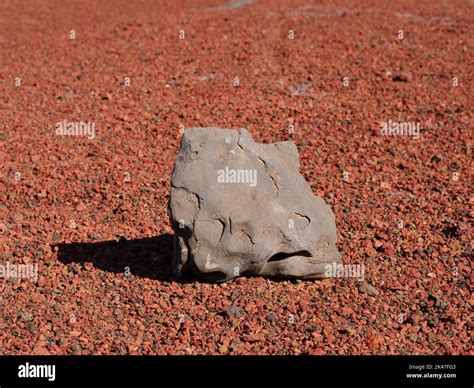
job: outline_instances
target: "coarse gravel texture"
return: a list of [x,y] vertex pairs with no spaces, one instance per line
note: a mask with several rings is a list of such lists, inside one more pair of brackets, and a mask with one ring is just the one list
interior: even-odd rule
[[[228,1],[224,0],[168,1],[8,1],[0,4],[0,264],[38,264],[38,279],[0,279],[0,354],[472,354],[472,223],[474,212],[472,148],[474,2],[457,0],[380,1],[370,0],[323,1],[281,0]],[[379,292],[353,278],[293,282],[244,277],[222,285],[203,283],[192,277],[177,280],[169,277],[172,243],[167,211],[170,175],[180,140],[180,127],[248,128],[257,142],[295,141],[301,156],[301,170],[316,195],[323,197],[335,213],[344,264],[364,264],[366,280]],[[380,136],[380,122],[420,122],[422,136]],[[95,138],[56,135],[56,122],[94,122]]]

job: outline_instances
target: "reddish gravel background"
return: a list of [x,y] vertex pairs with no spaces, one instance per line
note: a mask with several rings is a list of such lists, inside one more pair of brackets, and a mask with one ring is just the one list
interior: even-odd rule
[[[472,354],[471,319],[473,186],[472,143],[474,2],[457,0],[383,1],[244,1],[208,0],[186,1],[5,1],[0,7],[0,264],[39,264],[39,280],[0,279],[0,354]],[[180,139],[179,126],[246,127],[259,142],[295,141],[301,154],[301,170],[314,189],[334,209],[344,263],[366,265],[366,277],[380,292],[377,297],[360,292],[354,279],[295,282],[250,278],[220,285],[202,283],[192,278],[178,282],[168,278],[172,234],[167,215],[170,175]],[[61,120],[95,122],[96,139],[55,135],[55,124]],[[421,122],[421,138],[380,136],[380,121]],[[287,38],[289,29],[294,30],[294,40]],[[234,78],[239,76],[240,86],[234,87]]]

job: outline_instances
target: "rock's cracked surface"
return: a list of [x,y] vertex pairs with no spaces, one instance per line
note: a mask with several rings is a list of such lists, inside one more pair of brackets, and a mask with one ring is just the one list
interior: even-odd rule
[[292,142],[282,142],[270,144],[256,144],[246,129],[193,128],[185,131],[172,175],[169,208],[172,226],[175,232],[174,243],[173,272],[179,274],[185,270],[190,270],[206,280],[221,282],[243,275],[314,279],[323,278],[327,264],[340,263],[340,255],[335,245],[337,238],[334,215],[329,207],[321,198],[314,196],[309,185],[299,172],[299,160],[297,148]]

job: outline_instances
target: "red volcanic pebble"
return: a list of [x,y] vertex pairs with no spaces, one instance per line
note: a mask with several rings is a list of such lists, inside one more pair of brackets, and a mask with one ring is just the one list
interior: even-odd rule
[[[33,271],[28,278],[6,277],[0,280],[0,354],[470,354],[471,349],[473,173],[472,166],[472,79],[473,9],[467,2],[431,1],[368,2],[364,0],[307,4],[306,0],[243,2],[240,7],[220,7],[226,0],[183,1],[174,8],[162,1],[141,1],[139,5],[125,1],[101,2],[85,0],[81,4],[9,1],[0,8],[0,266],[25,264]],[[191,277],[177,280],[169,276],[172,242],[167,212],[170,176],[183,128],[197,126],[246,127],[258,142],[295,141],[300,153],[301,170],[316,195],[322,196],[335,212],[343,263],[363,266],[363,279],[340,278],[317,281],[277,281],[258,278],[240,278],[228,284],[208,284]],[[70,124],[82,128],[74,137],[66,132]]]

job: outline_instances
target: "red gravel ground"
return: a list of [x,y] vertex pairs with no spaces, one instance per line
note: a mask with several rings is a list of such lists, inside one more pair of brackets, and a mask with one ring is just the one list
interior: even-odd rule
[[[38,279],[0,278],[0,354],[472,354],[470,310],[472,303],[473,188],[472,143],[474,2],[461,0],[377,1],[240,0],[152,1],[8,1],[0,5],[0,265],[38,264]],[[301,154],[301,170],[316,194],[324,198],[334,211],[345,264],[365,264],[366,278],[380,293],[372,296],[360,290],[354,278],[302,282],[276,281],[260,278],[241,278],[225,285],[207,284],[192,278],[175,281],[168,276],[172,233],[167,214],[170,175],[183,126],[246,127],[260,143],[293,139]],[[56,123],[64,120],[95,123],[95,138],[56,135]],[[380,122],[421,122],[421,136],[381,136]]]

